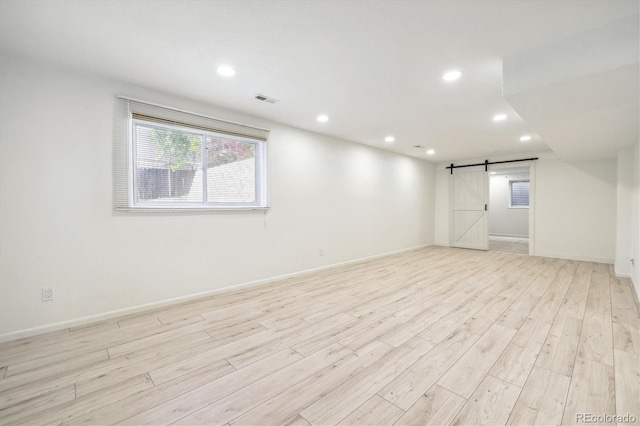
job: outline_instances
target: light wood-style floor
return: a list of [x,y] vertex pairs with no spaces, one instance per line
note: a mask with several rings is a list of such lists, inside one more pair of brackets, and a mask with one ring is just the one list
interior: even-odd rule
[[492,250],[504,251],[517,253],[528,254],[529,252],[529,239],[520,237],[512,237],[493,235],[489,235],[489,249]]
[[576,423],[576,413],[599,415],[631,414],[640,420],[640,322],[628,280],[615,278],[610,265],[531,257],[518,254],[433,247],[280,281],[266,286],[227,293],[167,308],[0,345],[0,424],[227,424],[232,425],[331,424],[544,424]]

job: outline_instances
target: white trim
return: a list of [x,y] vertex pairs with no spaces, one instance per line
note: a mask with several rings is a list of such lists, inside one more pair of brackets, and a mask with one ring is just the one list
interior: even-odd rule
[[511,237],[520,238],[529,238],[529,236],[527,235],[513,234],[495,233],[491,233],[488,235],[493,236]]
[[627,273],[620,273],[616,271],[615,272],[615,277],[618,278],[624,278],[632,280],[632,278],[631,274]]
[[634,300],[637,310],[639,310],[640,312],[640,296],[637,291],[634,281],[632,274],[631,276],[630,274],[629,281]]
[[546,257],[560,259],[581,261],[599,263],[612,264],[614,259],[587,256],[575,255],[561,253],[543,252],[537,251],[534,256],[541,257]]
[[530,184],[529,201],[528,228],[529,240],[529,255],[534,257],[535,253],[535,207],[536,195],[535,191],[536,187],[536,167],[537,161],[532,161],[529,165],[529,180]]
[[453,198],[454,194],[453,171],[451,168],[451,172],[448,178],[449,194],[448,192],[449,198],[449,209],[448,213],[449,217],[449,237],[448,246],[454,247],[454,211],[453,213],[454,202]]
[[78,326],[131,314],[206,297],[216,294],[240,289],[265,285],[279,280],[326,270],[396,254],[422,249],[434,245],[432,244],[425,244],[346,261],[304,270],[294,272],[272,277],[229,286],[189,295],[164,300],[136,306],[83,317],[41,326],[21,330],[0,335],[0,342],[3,342]]
[[265,211],[270,209],[270,206],[266,206],[228,207],[208,207],[198,206],[194,207],[186,206],[152,206],[146,205],[143,207],[138,207],[116,208],[117,211],[134,212],[182,212],[205,211],[209,212],[222,211]]

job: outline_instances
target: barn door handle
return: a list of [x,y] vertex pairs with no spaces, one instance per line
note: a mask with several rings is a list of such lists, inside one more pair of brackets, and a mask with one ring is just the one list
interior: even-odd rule
[[484,210],[487,211],[487,204],[484,205]]

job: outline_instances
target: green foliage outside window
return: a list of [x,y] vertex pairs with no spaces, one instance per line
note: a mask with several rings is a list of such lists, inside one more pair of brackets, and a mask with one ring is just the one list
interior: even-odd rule
[[154,129],[151,133],[151,139],[158,149],[157,153],[160,158],[168,159],[170,164],[170,169],[174,171],[182,169],[184,165],[187,161],[194,162],[199,160],[201,138],[196,136],[169,130],[158,129]]
[[[192,163],[200,163],[200,149],[201,137],[184,133],[156,128],[151,133],[151,139],[157,148],[157,153],[158,157],[169,160],[171,171],[181,170],[187,162]],[[208,137],[207,140],[207,164],[209,168],[218,166],[255,157],[255,144]]]

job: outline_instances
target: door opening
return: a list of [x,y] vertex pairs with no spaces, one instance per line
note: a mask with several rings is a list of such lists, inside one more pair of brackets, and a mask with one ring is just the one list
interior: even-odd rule
[[530,254],[530,212],[533,199],[532,194],[531,176],[530,165],[522,167],[492,168],[489,175],[489,209],[488,214],[489,250],[494,250]]

